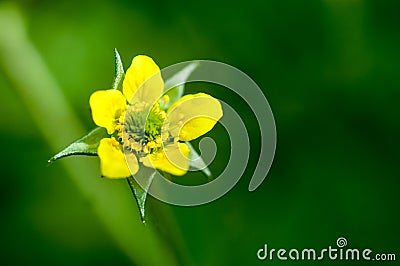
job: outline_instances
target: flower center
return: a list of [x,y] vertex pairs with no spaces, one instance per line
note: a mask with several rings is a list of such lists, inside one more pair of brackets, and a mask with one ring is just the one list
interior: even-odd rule
[[124,149],[124,150],[133,152],[139,156],[142,157],[157,151],[162,148],[162,139],[161,134],[162,128],[166,115],[165,111],[161,110],[158,104],[151,106],[146,103],[136,103],[132,105],[128,105],[126,110],[121,119],[125,119],[122,123],[122,127],[118,134]]

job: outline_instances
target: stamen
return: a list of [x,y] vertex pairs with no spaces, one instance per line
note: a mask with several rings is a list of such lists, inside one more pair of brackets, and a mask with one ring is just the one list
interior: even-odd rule
[[163,100],[164,104],[168,104],[170,100],[170,97],[168,95],[164,95],[163,98]]

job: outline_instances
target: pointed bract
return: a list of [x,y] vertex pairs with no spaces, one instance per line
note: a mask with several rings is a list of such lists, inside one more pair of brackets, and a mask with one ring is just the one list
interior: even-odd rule
[[101,127],[97,127],[91,131],[86,135],[80,138],[58,153],[48,160],[49,163],[53,162],[61,158],[73,155],[83,155],[96,156],[100,140],[108,136],[108,135],[105,129]]

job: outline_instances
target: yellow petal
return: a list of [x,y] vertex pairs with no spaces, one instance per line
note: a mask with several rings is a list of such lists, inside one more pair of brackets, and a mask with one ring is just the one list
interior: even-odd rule
[[138,171],[138,162],[134,154],[130,154],[125,157],[122,151],[121,145],[113,138],[103,138],[100,142],[98,149],[98,155],[100,159],[100,165],[102,176],[109,178],[125,178],[130,176],[134,174]]
[[167,112],[166,124],[168,125],[169,130],[173,137],[179,136],[179,140],[188,141],[195,139],[211,130],[219,119],[222,117],[223,113],[221,105],[219,101],[208,94],[199,93],[192,95],[186,95],[172,105]]
[[92,112],[92,118],[96,125],[103,127],[107,129],[108,134],[114,133],[116,124],[116,120],[119,118],[126,108],[126,100],[120,91],[116,90],[100,90],[94,92],[90,97],[90,105]]
[[149,155],[141,159],[142,163],[147,167],[152,167],[171,174],[176,176],[180,176],[184,175],[187,171],[189,167],[189,163],[188,158],[190,151],[187,145],[183,143],[176,143],[168,146],[161,150],[160,152]]
[[[139,55],[133,58],[131,65],[126,72],[126,74],[123,83],[123,92],[127,100],[131,102],[134,100],[141,102],[153,103],[161,96],[164,88],[164,84],[159,67],[156,64],[149,56]],[[135,97],[132,99],[133,95]]]

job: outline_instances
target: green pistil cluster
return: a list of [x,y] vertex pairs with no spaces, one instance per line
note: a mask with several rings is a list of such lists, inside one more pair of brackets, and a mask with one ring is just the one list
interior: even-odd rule
[[122,134],[121,138],[124,149],[135,153],[141,156],[145,156],[161,149],[162,145],[161,131],[166,116],[165,111],[161,110],[157,104],[151,106],[145,103],[137,103],[133,105],[129,105],[126,111],[122,129]]

